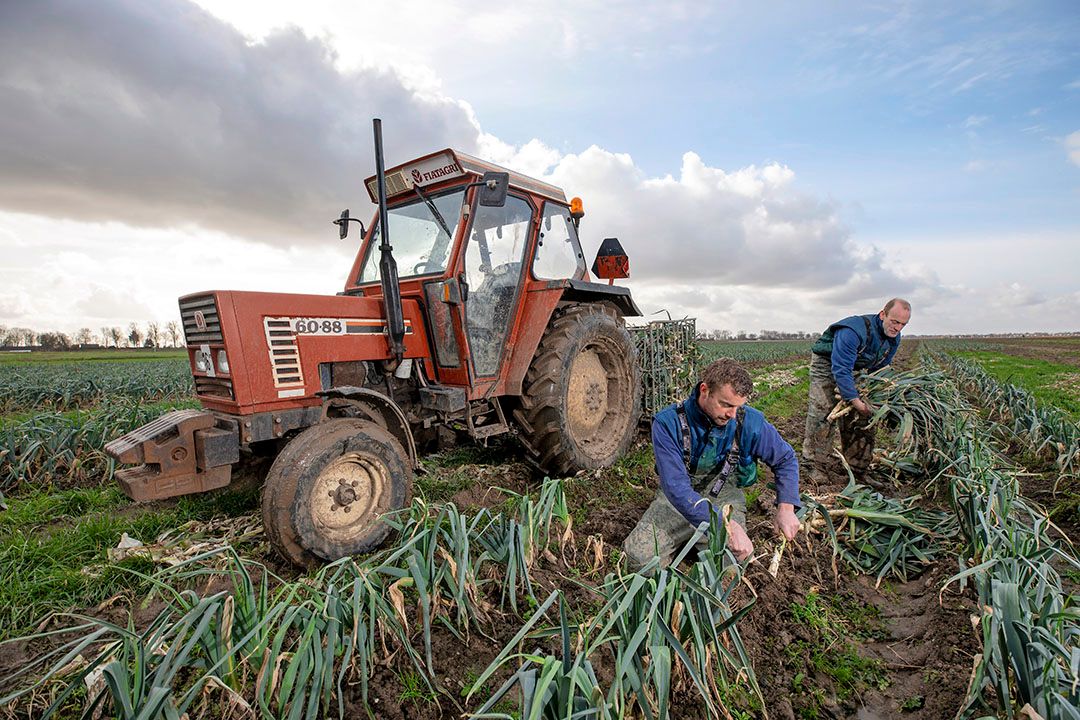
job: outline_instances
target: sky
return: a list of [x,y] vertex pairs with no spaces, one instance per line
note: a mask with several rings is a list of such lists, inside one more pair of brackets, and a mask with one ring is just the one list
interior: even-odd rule
[[585,200],[581,239],[590,259],[604,237],[618,237],[631,258],[629,287],[646,317],[696,317],[699,329],[818,331],[840,317],[877,311],[893,295],[911,300],[913,334],[1080,331],[1080,10],[1075,2],[666,2],[551,0],[487,5],[450,0],[407,2],[190,0],[41,0],[0,5],[0,326],[65,331],[177,319],[177,296],[214,288],[333,294],[342,288],[357,248],[355,235],[342,242],[330,222],[346,206],[363,218],[373,213],[361,182],[374,171],[371,118],[382,117],[388,166],[449,146],[546,180]]

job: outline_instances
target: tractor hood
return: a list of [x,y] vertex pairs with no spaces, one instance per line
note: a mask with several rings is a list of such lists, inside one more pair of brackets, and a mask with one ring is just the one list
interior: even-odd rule
[[[321,402],[316,393],[326,389],[336,364],[364,360],[392,359],[381,298],[230,291],[210,291],[181,297],[179,302],[196,394],[205,407],[235,414],[246,414]],[[405,358],[425,357],[428,344],[418,305],[414,299],[403,302],[405,325]]]

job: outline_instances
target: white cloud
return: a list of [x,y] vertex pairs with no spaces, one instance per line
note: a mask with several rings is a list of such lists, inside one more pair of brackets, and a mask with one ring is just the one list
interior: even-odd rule
[[705,285],[734,285],[821,289],[844,285],[859,272],[891,285],[907,286],[900,278],[880,265],[880,257],[871,249],[861,248],[850,240],[850,233],[833,205],[797,190],[792,169],[780,165],[750,166],[729,172],[706,165],[694,152],[685,153],[679,177],[649,178],[637,167],[630,156],[592,147],[582,153],[565,155],[550,173],[551,180],[584,199],[587,216],[582,227],[584,240],[594,249],[604,236],[619,236],[631,257],[631,266],[642,281],[667,283],[693,281]]
[[0,318],[4,318],[4,322],[14,325],[21,321],[29,321],[32,315],[32,305],[29,298],[26,293],[19,291],[17,292],[8,292],[0,293]]
[[1080,130],[1072,133],[1065,138],[1065,147],[1068,157],[1072,163],[1080,166]]
[[979,127],[985,124],[989,118],[984,115],[971,115],[966,118],[962,124],[962,128],[969,129]]
[[518,148],[492,135],[484,133],[479,139],[479,155],[492,162],[528,175],[539,177],[548,173],[552,167],[560,161],[562,155],[556,150],[549,147],[537,139],[533,139]]
[[995,307],[1010,309],[1027,307],[1045,303],[1047,299],[1044,294],[1019,282],[1015,282],[992,289],[990,296],[990,304]]
[[[325,242],[286,249],[198,230],[133,228],[119,223],[87,223],[0,212],[0,227],[19,239],[23,250],[0,267],[0,323],[71,332],[80,327],[125,326],[130,322],[176,320],[178,296],[210,289],[256,290],[301,293],[332,294],[342,289],[355,252],[355,237],[340,243],[328,221]],[[0,253],[8,250],[0,243]]]
[[[586,199],[583,238],[593,251],[605,236],[620,236],[629,251],[636,283],[642,287],[692,283],[694,292],[658,299],[693,309],[708,305],[713,289],[726,286],[827,292],[844,299],[912,289],[911,281],[882,266],[879,252],[855,244],[834,205],[798,190],[794,170],[778,162],[729,170],[709,166],[695,152],[684,153],[678,177],[649,177],[629,155],[595,147],[564,155],[537,138],[516,146],[484,132],[467,104],[428,89],[416,90],[392,70],[340,70],[328,45],[294,30],[278,30],[257,42],[182,0],[163,1],[151,13],[136,5],[103,2],[93,7],[56,1],[51,14],[42,5],[9,7],[0,34],[0,98],[10,110],[0,120],[0,208],[22,214],[1,216],[18,244],[29,245],[40,299],[34,310],[43,323],[74,324],[120,320],[119,314],[171,317],[177,295],[209,286],[293,290],[306,284],[331,293],[341,287],[312,282],[330,266],[343,278],[350,258],[328,248],[330,218],[350,203],[358,216],[368,210],[358,182],[372,168],[368,116],[383,115],[390,163],[450,145],[547,179]],[[63,235],[48,233],[33,214],[72,219]],[[509,10],[482,21],[520,24],[520,17]],[[110,27],[109,42],[100,42],[93,28]],[[26,287],[12,266],[10,285]]]

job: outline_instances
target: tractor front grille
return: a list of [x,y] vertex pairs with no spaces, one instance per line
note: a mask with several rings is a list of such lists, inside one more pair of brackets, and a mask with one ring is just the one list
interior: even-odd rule
[[185,340],[188,346],[204,344],[221,343],[223,339],[218,310],[215,298],[213,294],[209,295],[192,297],[181,300],[179,304],[183,325]]
[[232,381],[227,378],[217,378],[201,376],[194,376],[194,382],[196,395],[205,396],[213,396],[235,401],[235,396]]

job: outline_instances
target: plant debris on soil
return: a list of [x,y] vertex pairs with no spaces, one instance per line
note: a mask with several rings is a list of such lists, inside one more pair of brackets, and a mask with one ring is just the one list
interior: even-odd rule
[[[826,532],[808,521],[795,541],[781,546],[771,520],[773,490],[755,488],[746,518],[756,553],[732,599],[735,604],[753,604],[737,626],[754,668],[763,704],[750,694],[733,694],[724,709],[726,718],[832,718],[937,720],[954,717],[963,703],[981,645],[971,620],[980,613],[973,595],[953,585],[941,591],[946,580],[958,572],[955,555],[943,554],[928,563],[925,571],[905,580],[856,574],[835,555]],[[597,588],[605,575],[623,568],[622,543],[659,490],[651,449],[644,433],[625,458],[612,468],[579,475],[566,482],[569,544],[560,551],[540,555],[530,576],[537,599],[561,589],[568,616],[582,623],[600,604]],[[435,688],[428,687],[402,653],[392,654],[372,668],[366,704],[357,686],[349,685],[344,699],[345,717],[414,718],[451,718],[476,710],[512,673],[506,666],[479,685],[477,681],[536,608],[525,606],[514,612],[489,591],[482,600],[493,608],[490,623],[464,637],[438,624],[432,627],[431,640]],[[535,490],[542,478],[520,458],[513,440],[494,440],[488,448],[464,447],[426,458],[416,494],[433,502],[450,503],[465,512],[505,508],[515,496]],[[304,578],[271,556],[252,515],[240,514],[228,519],[181,526],[156,538],[140,538],[109,554],[112,560],[139,558],[154,567],[185,562],[224,542],[245,543],[244,557],[260,562],[270,583]],[[160,599],[148,607],[119,594],[114,599],[78,612],[126,625],[130,612],[136,629],[162,610]],[[52,636],[34,640],[0,643],[0,677],[5,677],[65,638]],[[803,479],[802,493],[826,505],[849,485],[849,475],[838,460],[816,484]],[[780,366],[762,361],[756,379],[762,391],[799,387],[802,360]],[[806,409],[766,416],[789,442],[800,448]],[[706,717],[707,710],[699,695],[682,688],[673,694],[670,717]],[[888,495],[898,498],[925,495],[921,480],[899,473],[891,477]],[[1040,500],[1056,496],[1049,474],[1030,473],[1022,478],[1024,492]],[[9,717],[33,717],[43,708],[40,698],[18,701],[7,709]],[[916,342],[902,345],[897,365],[911,366]],[[611,677],[614,662],[609,658],[597,663],[600,682]],[[1059,523],[1068,539],[1076,541],[1078,524],[1067,519]],[[925,507],[949,511],[943,497],[924,497]],[[559,652],[556,641],[528,641],[547,652]],[[44,618],[41,629],[60,627],[58,617]],[[521,709],[511,701],[500,709],[511,715]],[[222,711],[221,704],[210,704],[206,718]],[[75,702],[66,718],[80,715]],[[780,559],[773,573],[769,566],[773,557]]]

